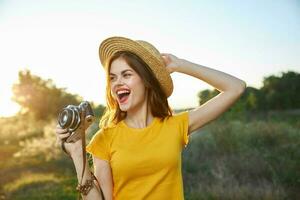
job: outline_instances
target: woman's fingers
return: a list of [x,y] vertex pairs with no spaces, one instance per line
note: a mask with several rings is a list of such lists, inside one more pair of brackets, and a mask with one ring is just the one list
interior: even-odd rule
[[58,134],[63,134],[68,132],[68,130],[67,129],[63,129],[58,125],[57,124],[55,132]]
[[55,133],[56,131],[57,137],[58,138],[61,140],[66,138],[70,136],[71,133],[67,131],[69,130],[65,129],[62,129],[58,124],[56,127]]
[[170,54],[166,53],[161,53],[162,56],[168,56]]
[[63,139],[64,139],[70,136],[70,134],[72,133],[69,132],[65,133],[57,134],[57,137],[62,140]]
[[169,65],[170,64],[172,60],[171,59],[170,54],[162,53],[161,54],[161,55],[165,64],[165,65]]

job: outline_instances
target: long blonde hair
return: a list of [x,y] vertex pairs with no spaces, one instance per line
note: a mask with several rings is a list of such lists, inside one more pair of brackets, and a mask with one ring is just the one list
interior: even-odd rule
[[119,107],[118,103],[113,97],[111,93],[110,80],[109,71],[110,73],[111,63],[118,58],[124,59],[129,66],[141,77],[145,86],[148,91],[148,100],[151,112],[154,117],[158,117],[162,119],[166,117],[172,116],[172,111],[168,103],[167,97],[158,81],[150,68],[141,58],[134,54],[130,52],[126,51],[122,51],[116,53],[110,60],[108,67],[106,70],[106,100],[107,104],[105,112],[101,119],[99,124],[100,128],[106,128],[110,126],[110,125],[114,125],[126,118],[126,112],[122,111]]

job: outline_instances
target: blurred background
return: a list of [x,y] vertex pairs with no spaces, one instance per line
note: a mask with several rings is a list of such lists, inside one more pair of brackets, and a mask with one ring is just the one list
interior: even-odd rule
[[[71,160],[63,154],[57,145],[54,131],[58,113],[64,107],[70,104],[77,105],[84,100],[91,102],[97,117],[96,121],[89,129],[87,135],[88,142],[98,128],[98,122],[105,108],[105,76],[97,54],[101,41],[110,36],[122,36],[150,42],[162,52],[169,53],[196,63],[222,71],[244,80],[247,84],[247,88],[239,100],[219,118],[203,127],[191,137],[189,145],[183,152],[183,173],[185,196],[186,200],[212,199],[300,199],[300,55],[300,2],[296,0],[276,1],[232,1],[210,1],[206,0],[190,1],[96,1],[68,0],[64,1],[0,0],[0,189],[0,199],[75,199],[77,180]],[[183,74],[173,73],[174,91],[168,102],[176,113],[204,104],[220,92],[202,81]]]

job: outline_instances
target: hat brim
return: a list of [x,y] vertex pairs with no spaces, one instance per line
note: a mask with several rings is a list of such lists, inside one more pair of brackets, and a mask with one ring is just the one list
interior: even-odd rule
[[167,70],[162,58],[159,52],[154,48],[145,48],[145,41],[135,41],[128,38],[122,37],[111,37],[106,39],[100,44],[99,51],[99,55],[102,66],[107,70],[110,60],[115,53],[122,51],[128,51],[137,55],[150,67],[154,74],[157,79],[161,85],[167,97],[171,95],[173,91],[173,83],[170,74]]

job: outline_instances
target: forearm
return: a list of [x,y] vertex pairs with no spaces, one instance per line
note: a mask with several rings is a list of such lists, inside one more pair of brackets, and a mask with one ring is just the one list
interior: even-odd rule
[[246,83],[242,80],[235,77],[226,73],[207,67],[197,64],[191,62],[183,59],[180,59],[180,67],[179,65],[176,71],[179,72],[189,75],[204,81],[205,82],[214,87],[220,91],[235,91],[239,92],[243,91],[246,86]]
[[[87,180],[91,180],[92,178],[91,173],[87,160],[85,162],[85,169],[83,177],[82,176],[83,165],[82,158],[82,154],[79,153],[75,155],[72,155],[73,162],[75,166],[76,171],[78,180],[78,184],[79,183],[85,184]],[[94,185],[88,193],[87,195],[83,195],[82,193],[82,198],[85,200],[92,200],[96,199],[103,200],[103,199],[101,196],[100,191],[97,185],[95,183]],[[81,180],[82,178],[82,182]]]

